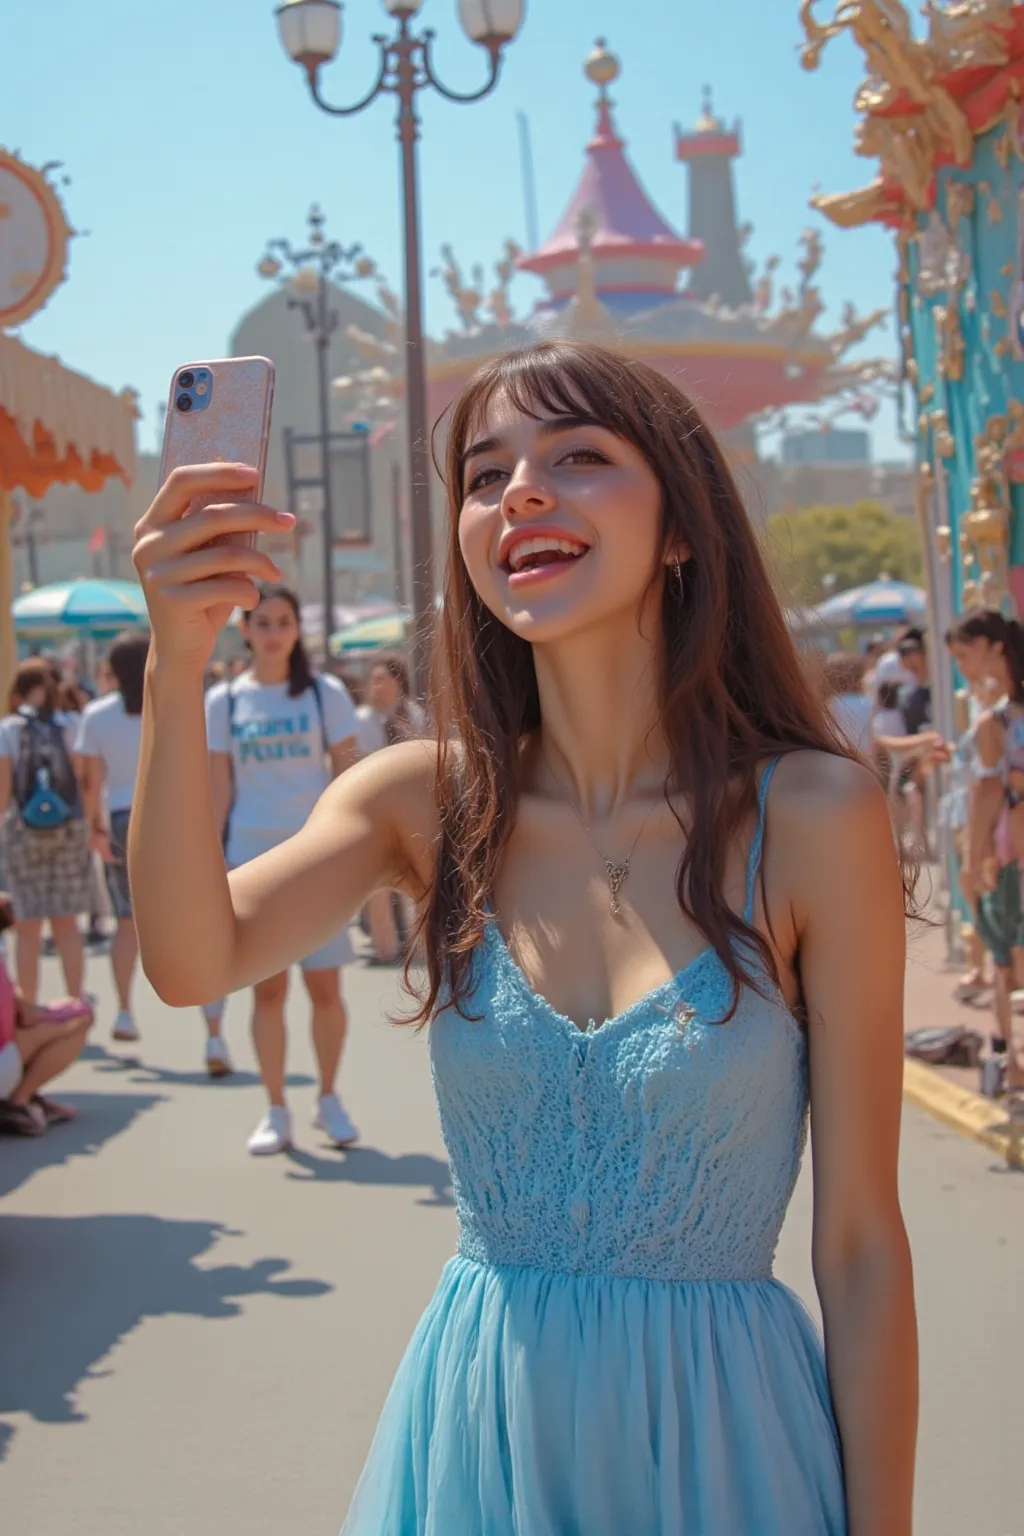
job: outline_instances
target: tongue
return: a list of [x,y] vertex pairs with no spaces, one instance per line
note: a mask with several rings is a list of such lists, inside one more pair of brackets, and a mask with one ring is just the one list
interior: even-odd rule
[[562,551],[551,550],[534,553],[528,556],[522,568],[527,569],[552,563],[564,563],[574,560],[578,556],[568,554]]

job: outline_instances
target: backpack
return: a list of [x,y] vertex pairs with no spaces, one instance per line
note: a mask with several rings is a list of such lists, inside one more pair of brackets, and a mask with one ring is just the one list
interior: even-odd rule
[[64,738],[62,724],[54,717],[44,718],[28,706],[23,706],[16,712],[22,722],[18,756],[13,775],[13,794],[23,824],[32,831],[51,831],[66,825],[81,814],[79,788]]

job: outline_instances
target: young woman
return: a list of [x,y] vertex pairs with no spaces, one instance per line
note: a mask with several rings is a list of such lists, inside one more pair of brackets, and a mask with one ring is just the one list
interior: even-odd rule
[[[335,783],[297,837],[226,878],[210,808],[201,676],[219,628],[271,570],[267,555],[207,546],[211,533],[290,527],[287,516],[240,503],[184,518],[193,496],[238,493],[253,477],[235,465],[177,471],[140,524],[135,556],[154,619],[138,815],[132,821],[131,864],[145,965],[167,1001],[183,1004],[278,970],[388,884],[421,902],[428,976],[417,1020],[429,1020],[432,1068],[459,1206],[461,1240],[401,1367],[345,1527],[347,1536],[408,1536],[429,1531],[655,1536],[693,1531],[766,1536],[910,1536],[917,1397],[916,1336],[910,1256],[898,1198],[905,892],[884,797],[873,772],[849,760],[801,666],[723,454],[691,403],[655,371],[584,344],[547,343],[484,365],[453,410],[446,453],[449,528],[435,743],[407,742],[374,754]],[[815,1140],[814,1269],[825,1321],[825,1352],[800,1302],[772,1276],[772,1255],[801,1160],[809,1101]],[[167,883],[196,895],[168,913]]]
[[[42,1094],[41,1090],[75,1061],[84,1046],[93,1017],[91,1003],[81,998],[64,998],[45,1008],[25,1001],[19,994],[0,955],[0,1129],[1,1133],[35,1137],[44,1133],[49,1125],[74,1120],[76,1110]],[[13,904],[8,893],[0,893],[0,932],[5,932],[15,923]]]
[[[252,663],[249,671],[208,691],[205,702],[215,822],[223,831],[226,858],[231,868],[248,864],[301,830],[332,776],[339,774],[355,760],[356,712],[346,689],[333,677],[314,678],[301,636],[299,600],[287,587],[267,586],[243,625]],[[347,1017],[340,987],[340,968],[354,958],[344,923],[297,952],[312,1010],[312,1031],[320,1078],[320,1094],[313,1122],[340,1146],[355,1142],[359,1133],[335,1091],[347,1027]],[[252,1029],[254,1044],[270,1107],[247,1143],[254,1156],[280,1152],[292,1143],[292,1123],[285,1099],[285,1006],[289,970],[285,966],[256,978]],[[208,1028],[207,1067],[213,1076],[232,1070],[221,1034],[223,1000],[203,1007]]]
[[[947,814],[956,842],[959,884],[973,917],[977,917],[978,892],[969,865],[969,825],[972,787],[977,778],[1001,777],[1002,764],[988,770],[979,760],[976,743],[976,727],[984,714],[1005,702],[1009,687],[1009,674],[1002,641],[1005,620],[995,610],[975,610],[961,617],[945,636],[946,645],[969,690],[969,725],[958,741],[948,747],[951,766]],[[975,919],[970,947],[970,968],[957,985],[954,995],[962,1002],[974,1002],[988,990],[985,974],[986,946]]]
[[149,648],[149,634],[131,631],[116,639],[107,658],[117,688],[85,706],[75,746],[82,786],[85,816],[91,828],[92,846],[102,857],[109,899],[117,927],[110,950],[119,1010],[113,1029],[114,1040],[135,1041],[140,1038],[131,1007],[132,982],[139,953],[127,873],[127,834],[138,766],[145,667]]
[[973,732],[974,760],[968,817],[967,854],[960,881],[975,899],[977,928],[995,966],[993,1046],[1006,1060],[1006,1086],[1011,1117],[1024,1117],[1024,1032],[1016,1031],[1011,998],[1024,949],[1024,904],[1022,900],[1021,860],[1024,856],[1024,626],[991,609],[965,615],[951,630],[947,641],[965,679],[983,667],[1005,687],[1007,698],[980,716]]
[[[27,1003],[36,1003],[39,984],[39,962],[43,921],[48,920],[61,961],[67,994],[80,997],[84,979],[84,945],[77,918],[88,913],[92,902],[92,873],[89,833],[72,759],[79,716],[59,708],[58,684],[51,665],[39,658],[20,664],[10,692],[10,713],[0,726],[0,817],[3,821],[5,879],[10,889],[16,921],[18,988]],[[42,826],[28,803],[45,785],[58,791],[63,809],[52,825]]]

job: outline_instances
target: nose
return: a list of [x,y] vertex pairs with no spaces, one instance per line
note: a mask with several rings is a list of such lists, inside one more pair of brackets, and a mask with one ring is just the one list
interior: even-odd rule
[[546,483],[540,468],[532,463],[528,457],[520,460],[506,485],[502,503],[502,511],[509,517],[544,514],[552,510],[557,504],[556,496]]

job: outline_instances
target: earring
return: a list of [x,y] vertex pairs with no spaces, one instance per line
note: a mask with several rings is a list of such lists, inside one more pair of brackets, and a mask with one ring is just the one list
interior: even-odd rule
[[675,561],[673,567],[673,572],[679,587],[680,596],[682,596],[683,590],[683,561]]

